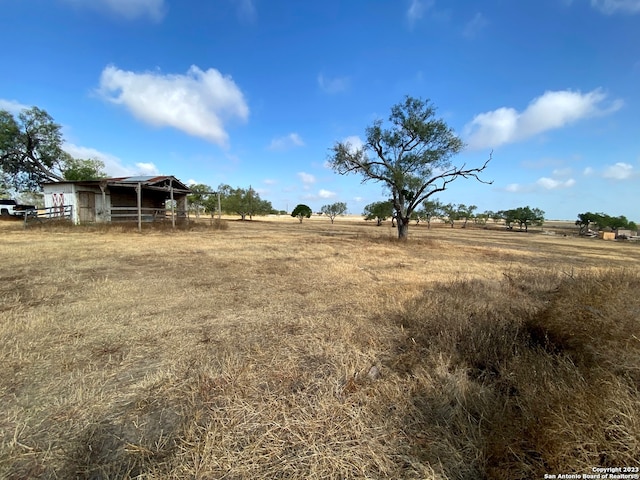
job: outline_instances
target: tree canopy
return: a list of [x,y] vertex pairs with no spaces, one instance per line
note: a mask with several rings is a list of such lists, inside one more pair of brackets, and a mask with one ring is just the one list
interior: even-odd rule
[[389,200],[385,201],[380,201],[369,204],[364,207],[363,215],[365,220],[376,220],[378,226],[380,226],[382,222],[389,218],[393,216],[393,206],[392,201]]
[[409,220],[412,212],[424,201],[434,194],[445,190],[449,184],[458,178],[472,178],[484,183],[491,183],[480,179],[479,174],[485,170],[492,156],[479,167],[467,168],[464,164],[459,167],[452,165],[451,158],[463,149],[463,143],[444,121],[435,117],[435,107],[427,100],[418,99],[407,96],[404,101],[392,107],[389,119],[390,128],[383,128],[383,120],[376,120],[366,131],[366,140],[364,145],[360,148],[347,142],[338,142],[331,148],[328,161],[334,170],[341,174],[355,173],[363,176],[363,182],[371,180],[380,182],[390,191],[393,207],[398,224],[398,234],[401,239],[407,239]]
[[103,162],[97,159],[79,159],[68,157],[61,168],[61,172],[64,179],[70,181],[95,180],[99,180],[108,177],[104,170],[105,166]]
[[17,190],[37,190],[42,182],[59,181],[65,181],[62,171],[64,162],[72,158],[61,148],[63,143],[60,125],[56,124],[51,116],[45,111],[36,107],[21,111],[15,118],[10,112],[0,109],[0,168],[3,182]]
[[[195,184],[190,186],[191,193],[187,197],[190,209],[194,210],[197,218],[199,217],[201,210],[209,211],[211,213],[217,210],[217,197],[210,186],[205,184]],[[209,210],[208,206],[213,207]]]
[[312,214],[312,211],[310,207],[304,204],[298,204],[294,209],[291,214],[291,216],[299,219],[300,223],[302,223],[303,219],[306,218],[310,218]]
[[578,214],[578,218],[575,223],[580,229],[580,234],[584,234],[588,233],[589,227],[593,223],[599,230],[610,229],[612,230],[621,229],[637,230],[637,226],[634,221],[630,221],[624,216],[613,216],[603,213],[598,213],[586,212]]
[[347,207],[346,203],[342,202],[337,202],[329,205],[325,205],[321,207],[321,212],[330,218],[332,224],[334,223],[334,219],[339,215],[343,215],[347,212]]
[[241,219],[245,220],[248,215],[251,220],[254,215],[264,215],[272,212],[273,208],[271,202],[266,200],[261,199],[259,194],[251,187],[247,189],[238,187],[234,189],[228,185],[220,185],[218,188],[221,198],[221,207],[224,212],[240,215]]
[[513,223],[517,223],[521,231],[524,225],[525,231],[528,231],[528,226],[533,225],[542,225],[544,221],[544,211],[538,208],[533,208],[526,206],[497,212],[497,215],[505,221],[507,227],[511,228]]
[[433,217],[442,216],[444,204],[443,206],[440,201],[433,199],[435,200],[423,200],[421,208],[419,212],[420,217],[425,219],[427,223],[427,227],[430,228],[430,224]]
[[104,163],[97,159],[76,159],[62,149],[63,139],[60,127],[46,111],[36,107],[23,110],[15,116],[5,110],[0,110],[0,182],[4,187],[20,191],[38,191],[43,182],[97,180],[107,177]]
[[477,205],[471,205],[459,204],[457,207],[458,211],[457,214],[458,218],[464,220],[462,228],[466,228],[467,223],[469,220],[474,218],[474,213],[477,209]]
[[454,228],[455,221],[460,218],[460,214],[459,210],[458,205],[450,203],[441,207],[441,215],[444,221],[450,224],[451,228]]

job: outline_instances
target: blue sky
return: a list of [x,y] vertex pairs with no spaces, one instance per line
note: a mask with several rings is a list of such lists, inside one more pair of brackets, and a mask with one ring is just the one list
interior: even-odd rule
[[32,104],[45,109],[63,128],[67,151],[77,157],[103,159],[110,175],[163,174],[210,185],[252,186],[277,209],[291,209],[299,202],[316,209],[339,200],[347,203],[350,213],[361,213],[365,204],[385,198],[381,184],[361,182],[360,176],[339,176],[325,166],[329,149],[336,141],[364,139],[365,128],[378,118],[387,119],[391,107],[409,95],[431,100],[441,116],[466,141],[466,150],[453,159],[457,165],[479,166],[493,149],[493,158],[484,176],[492,185],[460,179],[438,197],[441,201],[477,205],[479,211],[504,209],[527,205],[543,209],[549,219],[573,219],[583,211],[600,211],[640,221],[640,0],[355,0],[349,1],[211,0],[0,0],[0,40],[4,46],[1,54],[0,107],[15,112]]

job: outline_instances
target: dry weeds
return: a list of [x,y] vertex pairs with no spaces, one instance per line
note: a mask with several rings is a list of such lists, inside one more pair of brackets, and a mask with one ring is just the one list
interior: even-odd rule
[[4,367],[0,372],[0,478],[46,478],[234,479],[246,478],[539,478],[545,473],[588,473],[593,466],[634,466],[640,456],[640,296],[640,245],[473,229],[411,228],[409,243],[397,243],[393,230],[359,222],[282,219],[273,221],[203,223],[181,231],[145,229],[49,226],[33,229],[6,222],[0,225],[0,359]]

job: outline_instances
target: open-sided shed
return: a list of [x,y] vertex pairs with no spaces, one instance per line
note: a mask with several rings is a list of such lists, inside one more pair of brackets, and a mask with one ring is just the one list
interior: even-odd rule
[[157,221],[170,219],[176,223],[187,219],[187,195],[191,192],[189,188],[173,176],[136,176],[89,181],[76,181],[47,183],[43,185],[45,208],[50,216],[55,216],[57,212],[68,211],[74,224],[98,222],[136,221],[139,225],[143,222]]

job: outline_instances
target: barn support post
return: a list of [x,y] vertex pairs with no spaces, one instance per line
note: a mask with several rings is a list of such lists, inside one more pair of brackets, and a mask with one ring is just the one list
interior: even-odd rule
[[110,208],[108,212],[107,210],[106,199],[106,194],[107,182],[104,180],[100,182],[99,187],[101,191],[102,195],[102,221],[105,222],[110,222],[111,220],[111,215]]
[[170,182],[169,186],[170,192],[170,199],[172,215],[172,228],[175,229],[176,225],[175,217],[176,215],[174,200],[174,194],[172,180],[171,178],[169,181]]
[[137,200],[137,205],[138,227],[138,231],[141,232],[142,228],[142,213],[141,209],[142,199],[142,185],[139,181],[136,186]]

